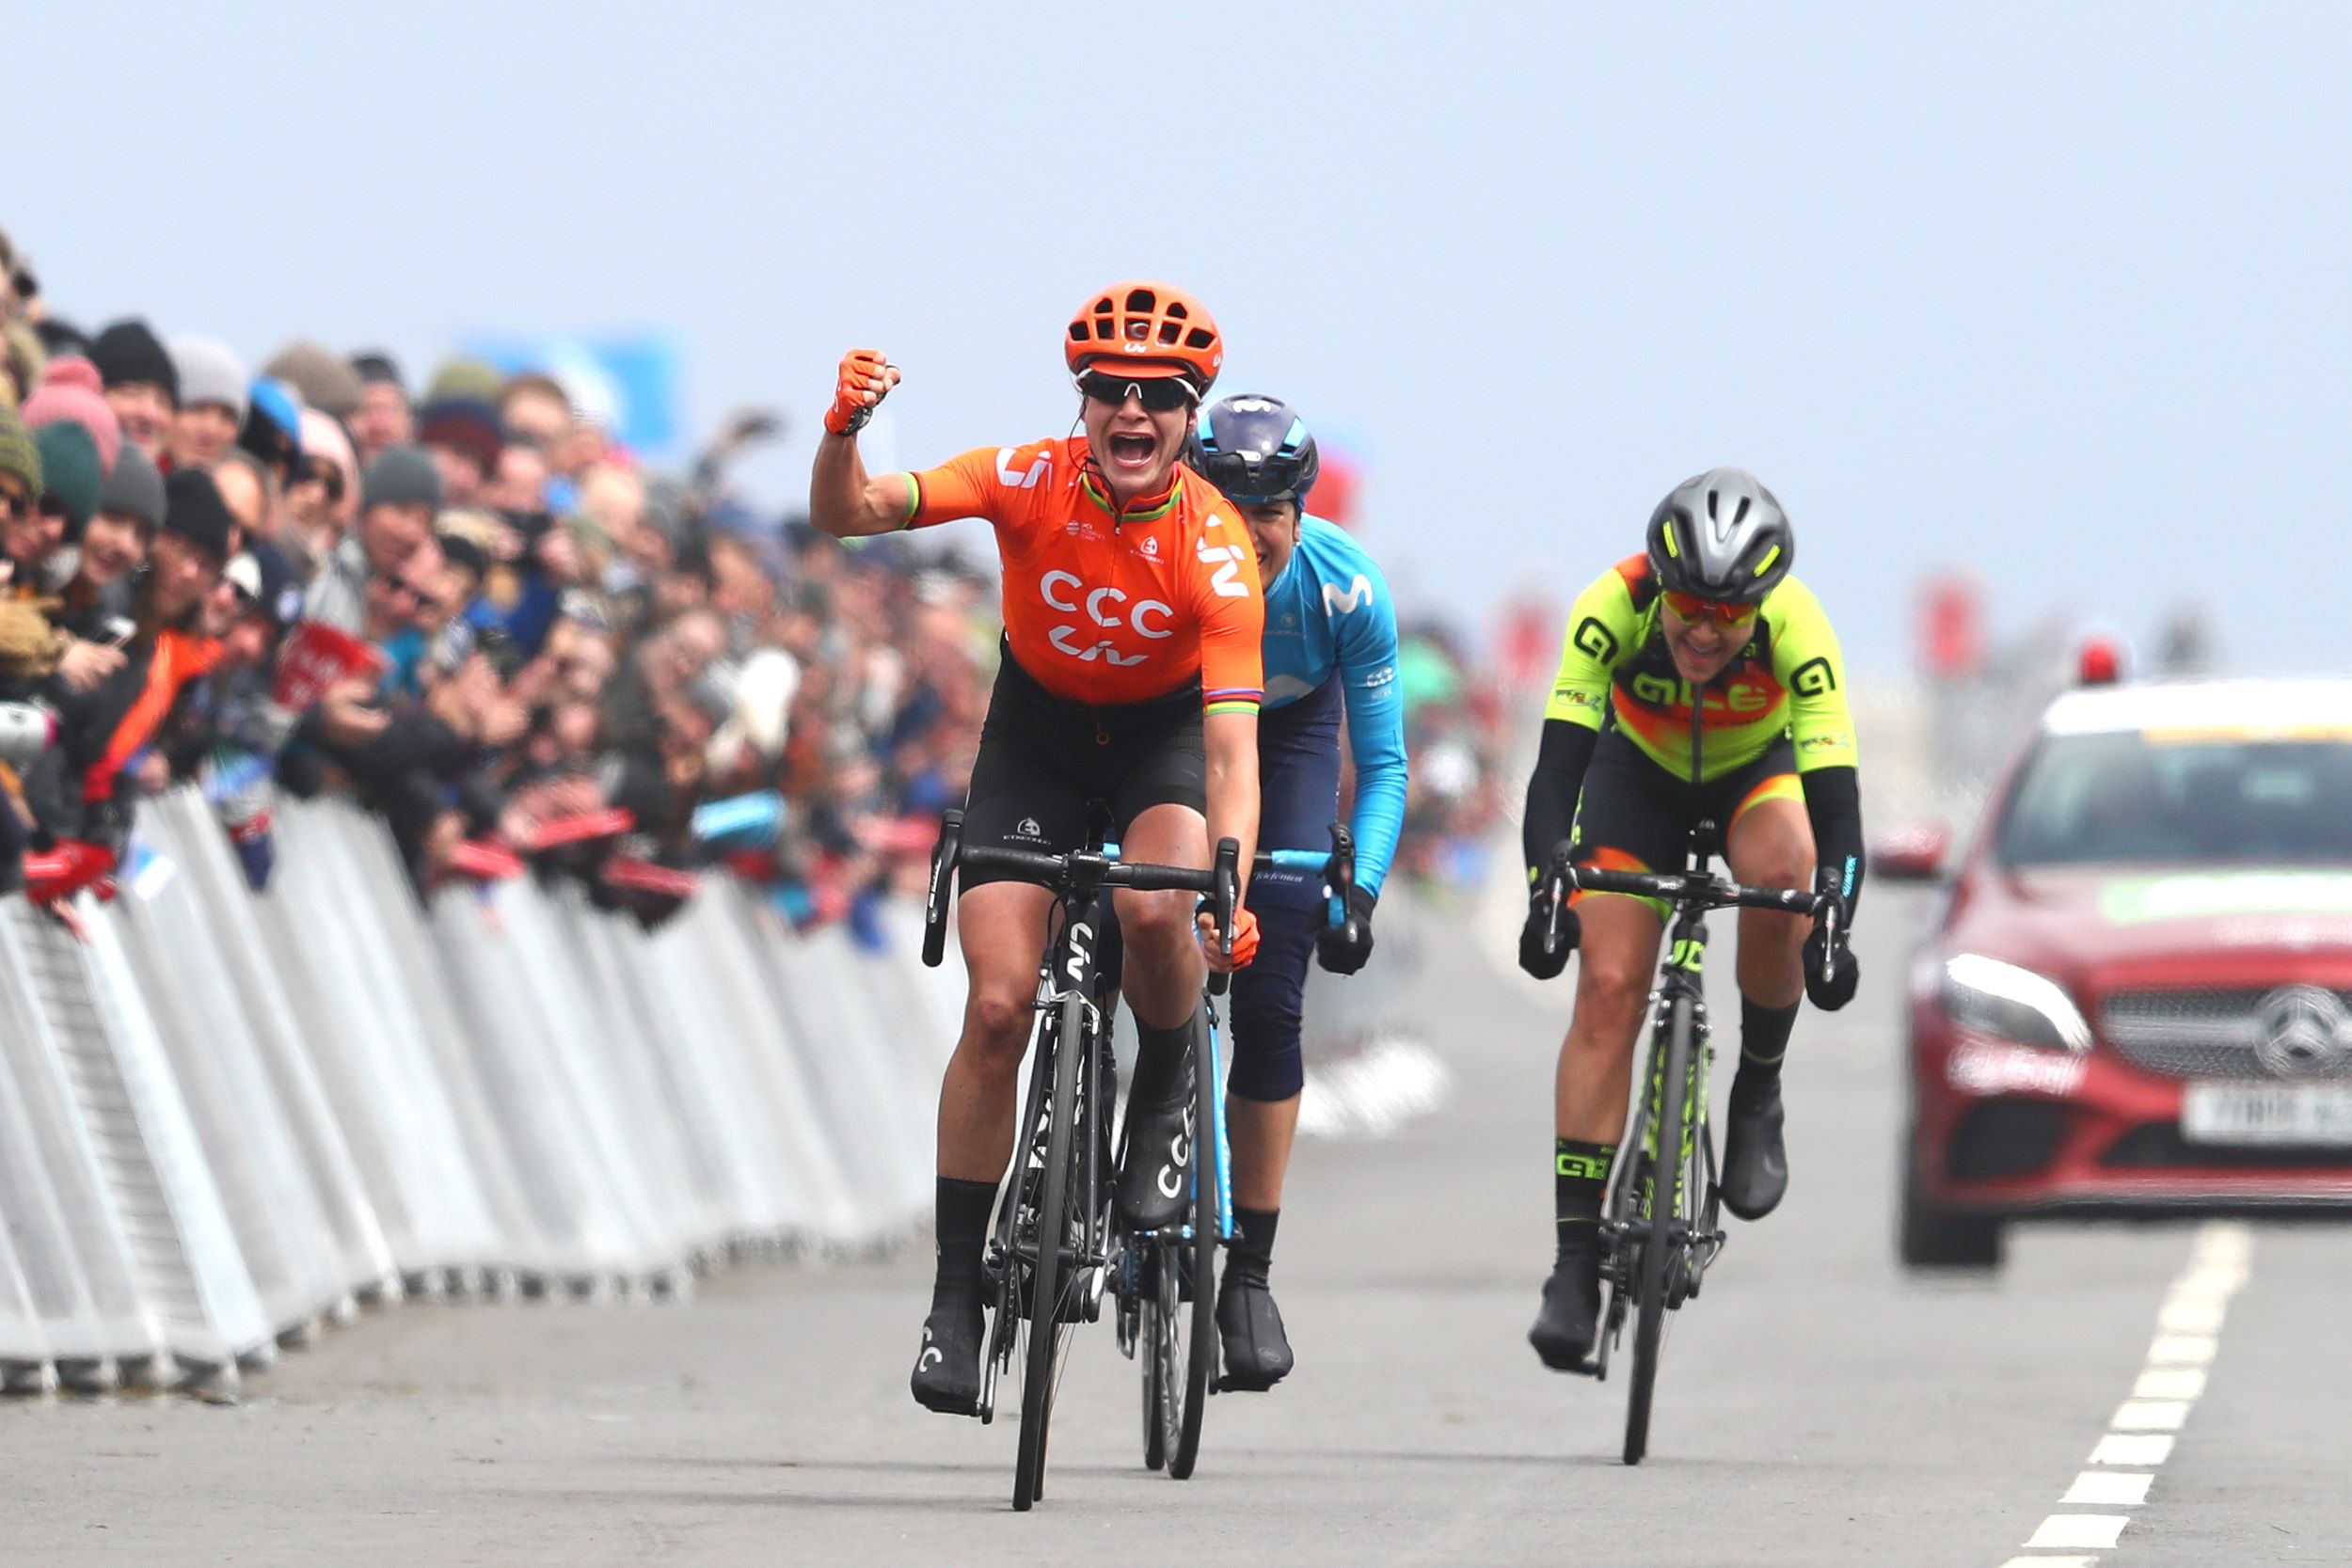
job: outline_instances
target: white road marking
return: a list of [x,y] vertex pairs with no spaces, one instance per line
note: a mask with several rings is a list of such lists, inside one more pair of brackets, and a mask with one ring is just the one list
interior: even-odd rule
[[2135,1434],[2110,1433],[2103,1437],[2090,1455],[2088,1463],[2096,1465],[2124,1466],[2161,1466],[2169,1458],[2177,1439],[2169,1434]]
[[[2173,1453],[2176,1433],[2206,1388],[2229,1302],[2250,1277],[2251,1234],[2243,1224],[2214,1222],[2200,1227],[2187,1265],[2169,1290],[2157,1315],[2159,1327],[2129,1399],[2120,1405],[2088,1462],[2101,1468],[2082,1470],[2060,1500],[2061,1507],[2136,1508],[2145,1503],[2158,1469]],[[2058,1513],[2046,1516],[2025,1544],[2026,1551],[2114,1549],[2131,1515],[2125,1513]],[[2002,1568],[2095,1568],[2094,1556],[2013,1556]]]
[[2126,1515],[2061,1513],[2047,1516],[2026,1544],[2027,1548],[2047,1547],[2113,1549],[2128,1519]]
[[2153,1477],[2152,1473],[2093,1470],[2081,1472],[2069,1491],[2059,1499],[2062,1505],[2137,1506],[2144,1502]]
[[2133,1400],[2122,1404],[2108,1425],[2117,1431],[2177,1431],[2185,1421],[2189,1405],[2187,1401],[2146,1401]]
[[2206,1386],[2207,1375],[2202,1369],[2160,1368],[2143,1371],[2134,1386],[2135,1399],[2192,1401],[2201,1396]]

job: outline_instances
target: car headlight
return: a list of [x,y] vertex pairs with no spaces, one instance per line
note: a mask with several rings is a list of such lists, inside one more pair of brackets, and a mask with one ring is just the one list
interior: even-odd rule
[[1944,1002],[1948,1015],[1962,1027],[2026,1044],[2079,1053],[2090,1050],[2092,1037],[2089,1024],[2064,988],[2047,977],[2026,969],[1981,955],[1961,953],[1945,964]]

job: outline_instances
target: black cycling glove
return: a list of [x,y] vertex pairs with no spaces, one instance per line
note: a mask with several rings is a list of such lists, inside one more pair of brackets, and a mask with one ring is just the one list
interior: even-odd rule
[[1336,927],[1326,926],[1317,932],[1317,957],[1325,971],[1337,974],[1353,974],[1363,969],[1375,946],[1371,921],[1377,897],[1360,886],[1351,886],[1348,893],[1347,911],[1342,925]]
[[1850,927],[1852,905],[1839,892],[1844,879],[1835,867],[1822,867],[1817,874],[1817,890],[1838,895],[1834,974],[1826,973],[1832,968],[1833,954],[1827,923],[1818,923],[1803,946],[1803,963],[1806,994],[1818,1009],[1836,1011],[1852,1000],[1858,985],[1858,963],[1851,950]]
[[1531,892],[1529,911],[1518,944],[1518,962],[1523,971],[1540,981],[1559,976],[1581,940],[1581,918],[1573,907],[1559,907],[1557,944],[1551,951],[1546,951],[1546,940],[1552,923],[1553,904],[1548,879]]

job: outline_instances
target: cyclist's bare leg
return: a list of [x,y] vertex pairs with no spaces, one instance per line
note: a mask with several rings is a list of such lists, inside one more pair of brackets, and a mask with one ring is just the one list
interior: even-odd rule
[[982,1260],[991,1212],[1013,1144],[1018,1073],[1033,1021],[1039,959],[1054,898],[1047,890],[1022,882],[996,882],[972,888],[959,899],[959,931],[969,981],[962,1031],[942,1081],[938,1120],[936,1246],[933,1295],[910,1387],[917,1402],[937,1412],[964,1415],[977,1413],[983,1323]]
[[1274,1211],[1280,1207],[1282,1189],[1299,1117],[1301,1097],[1295,1095],[1281,1101],[1259,1101],[1229,1094],[1226,1101],[1228,1136],[1231,1147],[1232,1196],[1237,1209]]
[[944,1177],[993,1183],[1001,1178],[1009,1160],[1014,1133],[1018,1075],[1034,1018],[1039,961],[1055,896],[1046,889],[1022,882],[993,882],[963,893],[958,907],[959,936],[969,982],[962,1030],[943,1079],[938,1117],[938,1173]]
[[[1724,1160],[1720,1182],[1725,1205],[1741,1219],[1760,1219],[1777,1206],[1787,1190],[1788,1176],[1779,1075],[1802,994],[1802,948],[1809,925],[1802,916],[1753,910],[1740,911],[1737,969],[1742,1002],[1740,1054],[1724,1117]],[[1816,852],[1808,816],[1797,800],[1774,798],[1756,802],[1737,817],[1726,841],[1726,858],[1736,879],[1753,885],[1804,888],[1810,883]]]
[[1627,1118],[1635,1048],[1643,1025],[1663,931],[1663,920],[1648,904],[1629,896],[1597,894],[1578,902],[1582,932],[1574,1013],[1558,1059],[1555,1081],[1555,1261],[1530,1339],[1546,1366],[1564,1370],[1582,1366],[1597,1338],[1601,1253],[1597,1231],[1607,1176]]
[[1559,1137],[1597,1145],[1613,1145],[1623,1133],[1629,1096],[1634,1048],[1644,1022],[1664,927],[1660,915],[1645,902],[1619,895],[1594,895],[1578,901],[1582,935],[1579,951],[1577,993],[1570,1023],[1558,1058],[1555,1081],[1555,1132]]
[[[1809,888],[1815,862],[1815,842],[1804,805],[1793,800],[1774,799],[1756,803],[1738,818],[1726,840],[1726,858],[1735,879],[1751,886]],[[1777,1008],[1793,1006],[1803,994],[1802,946],[1810,926],[1804,916],[1748,909],[1740,912],[1737,971],[1740,994],[1762,1006]]]
[[[1188,892],[1141,892],[1119,889],[1113,895],[1125,950],[1122,990],[1139,1025],[1167,1030],[1186,1023],[1199,1005],[1205,971],[1194,932],[1198,895]],[[1211,863],[1203,816],[1181,804],[1164,803],[1141,811],[1121,833],[1120,856],[1125,862],[1204,868]]]

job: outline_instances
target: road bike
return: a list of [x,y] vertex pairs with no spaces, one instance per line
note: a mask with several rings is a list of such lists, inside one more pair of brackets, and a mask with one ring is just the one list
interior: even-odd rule
[[[1565,843],[1556,849],[1547,883],[1551,921],[1546,949],[1557,952],[1565,900],[1577,892],[1623,894],[1663,901],[1675,910],[1653,1002],[1647,1065],[1605,1199],[1599,1230],[1607,1297],[1593,1357],[1578,1370],[1603,1380],[1629,1316],[1635,1324],[1623,1460],[1637,1465],[1645,1453],[1666,1314],[1698,1295],[1704,1275],[1725,1243],[1707,1082],[1713,1053],[1703,975],[1709,911],[1729,908],[1767,910],[1809,917],[1826,928],[1831,965],[1843,960],[1842,906],[1831,891],[1744,886],[1709,869],[1721,845],[1714,822],[1703,820],[1692,829],[1684,872],[1661,873],[1609,870],[1573,863]],[[1677,1129],[1677,1150],[1665,1159],[1661,1131]]]
[[[1051,1415],[1074,1323],[1099,1319],[1106,1293],[1116,1304],[1121,1348],[1142,1363],[1146,1465],[1182,1480],[1192,1474],[1218,1352],[1215,1321],[1216,1247],[1232,1237],[1230,1156],[1224,1126],[1222,1038],[1212,1000],[1192,1043],[1192,1097],[1185,1117],[1189,1175],[1186,1205],[1175,1222],[1152,1231],[1127,1230],[1116,1214],[1111,1129],[1117,1073],[1110,1042],[1114,980],[1100,963],[1108,894],[1118,888],[1199,892],[1229,945],[1239,893],[1237,843],[1223,840],[1209,870],[1120,862],[1118,847],[1092,833],[1086,847],[1063,855],[961,844],[962,812],[947,812],[933,853],[922,957],[928,966],[943,961],[952,881],[959,867],[1004,873],[1051,889],[1057,897],[1041,966],[1029,1052],[1030,1077],[1012,1164],[983,1263],[993,1309],[983,1355],[978,1418],[992,1422],[999,1379],[1018,1359],[1024,1375],[1012,1506],[1025,1512],[1042,1496]],[[1324,870],[1334,879],[1333,909],[1343,913],[1353,849],[1337,828],[1332,856],[1285,851],[1258,855],[1252,866]],[[1227,976],[1210,975],[1208,996],[1221,996]]]

